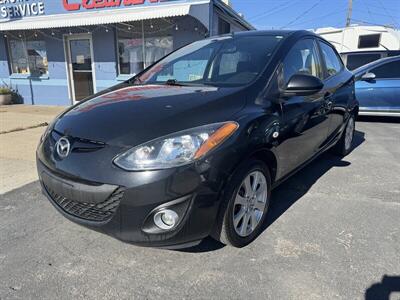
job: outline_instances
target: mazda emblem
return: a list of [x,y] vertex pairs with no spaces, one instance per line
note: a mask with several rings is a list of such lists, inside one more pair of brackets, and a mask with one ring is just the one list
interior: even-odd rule
[[61,137],[57,142],[55,146],[56,147],[57,155],[58,153],[59,157],[64,158],[68,156],[70,152],[71,148],[71,146],[69,140],[65,137]]

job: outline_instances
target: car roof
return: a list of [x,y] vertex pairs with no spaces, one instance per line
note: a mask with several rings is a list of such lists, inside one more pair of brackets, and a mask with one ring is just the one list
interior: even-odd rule
[[353,71],[354,74],[358,74],[363,72],[367,70],[372,67],[382,64],[386,62],[390,62],[391,61],[400,59],[400,55],[396,55],[398,56],[391,56],[379,59],[362,66],[361,66]]
[[317,36],[317,35],[310,31],[302,30],[254,30],[250,31],[245,31],[235,32],[218,36],[212,36],[207,39],[214,39],[225,38],[228,36],[236,37],[257,36],[280,36],[287,37],[291,35],[296,34],[300,36],[305,35],[312,35]]

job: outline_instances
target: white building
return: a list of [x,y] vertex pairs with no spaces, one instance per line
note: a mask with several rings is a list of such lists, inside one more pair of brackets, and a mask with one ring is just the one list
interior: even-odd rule
[[365,26],[354,25],[344,28],[336,28],[330,27],[317,29],[315,32],[333,44],[342,56],[344,62],[349,69],[352,70],[360,66],[383,57],[398,55],[400,55],[400,31],[389,27],[381,26]]

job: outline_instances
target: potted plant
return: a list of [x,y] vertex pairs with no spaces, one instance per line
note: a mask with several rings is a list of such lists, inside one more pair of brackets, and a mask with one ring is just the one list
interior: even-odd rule
[[0,105],[6,105],[11,104],[12,100],[12,96],[13,92],[8,86],[0,86]]

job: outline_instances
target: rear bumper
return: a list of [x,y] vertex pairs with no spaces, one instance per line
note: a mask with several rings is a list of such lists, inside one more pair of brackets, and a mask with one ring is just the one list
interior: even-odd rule
[[[43,192],[53,205],[63,216],[76,223],[111,236],[123,241],[143,246],[174,248],[193,246],[209,235],[214,225],[219,206],[219,192],[223,184],[224,175],[216,176],[213,181],[206,180],[204,176],[197,172],[195,166],[189,166],[179,170],[158,171],[153,181],[151,172],[138,172],[133,175],[138,179],[132,182],[132,186],[94,182],[65,174],[44,165],[41,161],[37,159],[38,172]],[[179,212],[179,224],[174,230],[165,232],[154,230],[155,226],[152,220],[152,212],[161,205],[168,205]],[[137,182],[147,182],[138,186]]]

